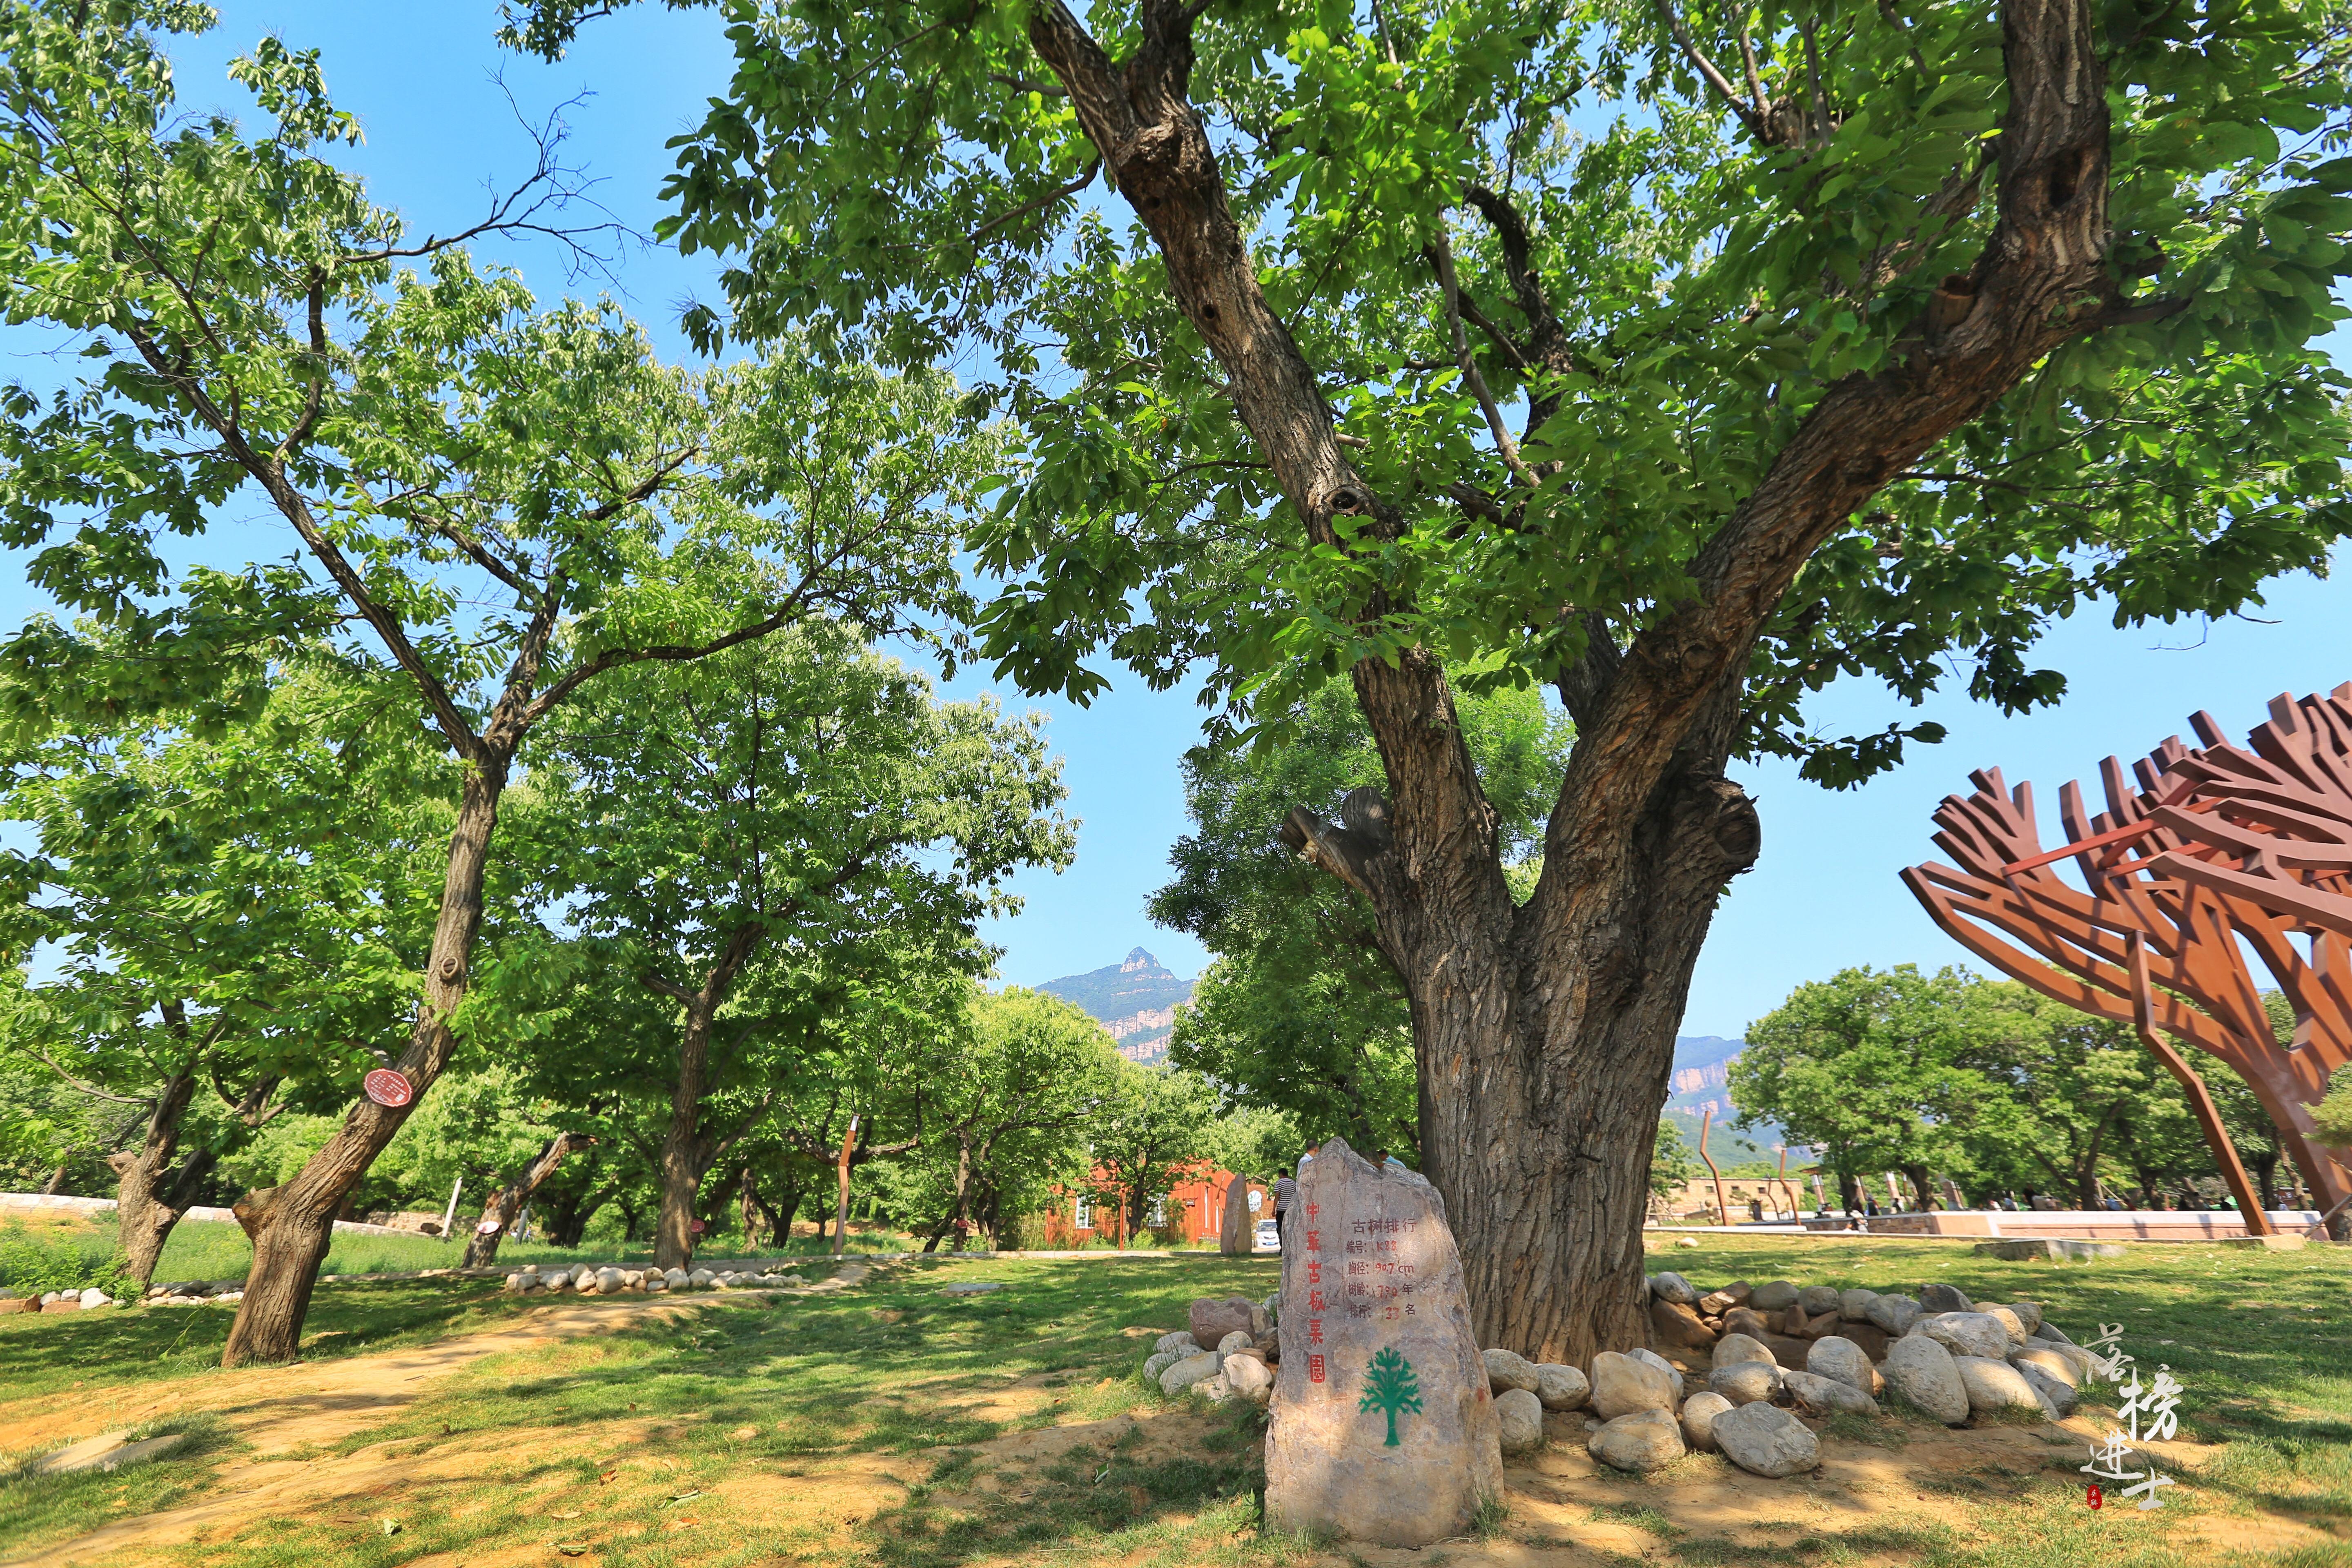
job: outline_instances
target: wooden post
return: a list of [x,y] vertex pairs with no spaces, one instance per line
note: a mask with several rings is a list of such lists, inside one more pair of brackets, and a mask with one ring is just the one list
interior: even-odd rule
[[1727,1226],[1730,1223],[1730,1217],[1719,1172],[1707,1149],[1712,1116],[1712,1105],[1705,1110],[1698,1152],[1712,1174],[1717,1201],[1717,1224]]
[[1794,1192],[1786,1179],[1787,1145],[1778,1145],[1776,1150],[1780,1156],[1777,1180],[1783,1196],[1787,1199],[1791,1219],[1801,1218],[1801,1206]]
[[832,1254],[835,1258],[842,1257],[845,1243],[845,1230],[849,1211],[851,1161],[859,1117],[854,1112],[849,1121],[837,1159],[837,1198]]

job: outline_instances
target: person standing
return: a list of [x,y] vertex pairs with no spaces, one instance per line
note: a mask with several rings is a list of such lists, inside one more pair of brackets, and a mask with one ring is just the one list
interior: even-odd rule
[[[1282,1223],[1285,1215],[1296,1202],[1298,1190],[1297,1183],[1291,1174],[1285,1173],[1278,1177],[1274,1194],[1274,1207],[1278,1237],[1283,1237],[1286,1247],[1287,1243],[1286,1232]],[[1303,1154],[1298,1163],[1301,1169],[1314,1157],[1311,1146]]]

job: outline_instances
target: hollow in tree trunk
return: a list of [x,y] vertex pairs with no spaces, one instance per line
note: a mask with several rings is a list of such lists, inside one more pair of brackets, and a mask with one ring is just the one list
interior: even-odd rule
[[465,996],[470,955],[482,919],[482,891],[488,848],[511,750],[477,757],[465,776],[439,912],[426,963],[425,992],[408,1047],[395,1066],[412,1087],[412,1100],[404,1106],[386,1107],[363,1097],[354,1103],[331,1139],[286,1184],[247,1193],[232,1210],[253,1242],[253,1259],[223,1356],[223,1366],[291,1360],[299,1353],[299,1335],[319,1268],[331,1242],[331,1223],[370,1166],[446,1066],[456,1043],[450,1022]]
[[493,1196],[467,1241],[461,1267],[482,1268],[494,1264],[500,1243],[527,1203],[568,1155],[589,1145],[593,1141],[583,1133],[567,1132],[557,1135],[530,1163]]

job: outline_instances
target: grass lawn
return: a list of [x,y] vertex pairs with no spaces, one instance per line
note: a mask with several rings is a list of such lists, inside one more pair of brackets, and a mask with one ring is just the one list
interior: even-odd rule
[[[1170,1259],[927,1261],[888,1268],[834,1294],[558,1306],[455,1281],[321,1288],[302,1367],[227,1374],[213,1364],[229,1312],[203,1307],[0,1319],[0,1562],[155,1509],[212,1509],[197,1529],[163,1528],[193,1513],[154,1514],[152,1534],[79,1562],[202,1564],[808,1563],[814,1568],[950,1568],[1046,1561],[1131,1568],[1373,1568],[1453,1563],[1918,1564],[1925,1568],[2157,1568],[2176,1563],[2352,1564],[2352,1250],[2273,1254],[2200,1247],[2140,1247],[2125,1259],[2067,1266],[1976,1258],[1961,1243],[1755,1237],[1652,1254],[1705,1288],[1738,1278],[1895,1289],[1946,1279],[1984,1300],[2031,1297],[2079,1339],[2113,1321],[2145,1370],[2166,1363],[2187,1386],[2174,1486],[2159,1512],[2084,1506],[2084,1437],[2042,1426],[1955,1432],[1903,1418],[1832,1424],[1818,1476],[1769,1483],[1698,1455],[1644,1480],[1595,1470],[1567,1421],[1547,1451],[1511,1467],[1506,1512],[1485,1535],[1406,1556],[1261,1535],[1255,1420],[1169,1400],[1134,1375],[1153,1331],[1179,1326],[1193,1296],[1271,1290],[1276,1263],[1195,1254]],[[68,1486],[10,1479],[21,1458],[114,1424],[133,1405],[220,1413],[196,1457]],[[517,1334],[541,1314],[610,1308],[603,1326],[487,1354],[428,1378],[411,1363],[475,1337]],[[401,1402],[353,1421],[334,1413],[343,1381],[381,1371]],[[995,1294],[946,1297],[949,1279],[1003,1280]]]

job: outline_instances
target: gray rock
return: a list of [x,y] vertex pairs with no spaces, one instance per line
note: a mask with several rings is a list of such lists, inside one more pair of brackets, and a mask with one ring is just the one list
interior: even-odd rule
[[664,1275],[648,1271],[642,1288],[648,1293],[667,1293],[670,1288]]
[[1738,1362],[1759,1362],[1777,1366],[1777,1358],[1773,1352],[1761,1342],[1746,1333],[1727,1333],[1714,1349],[1713,1365],[1717,1368]]
[[1627,1353],[1664,1373],[1670,1380],[1675,1400],[1678,1405],[1684,1395],[1685,1379],[1682,1372],[1656,1352],[1646,1348],[1638,1348]]
[[1966,1420],[1969,1412],[1968,1394],[1949,1351],[1933,1339],[1920,1334],[1895,1340],[1879,1368],[1889,1385],[1906,1400],[1945,1425],[1956,1425]]
[[2049,1419],[2058,1421],[2071,1417],[2079,1407],[2082,1396],[2074,1384],[2052,1373],[2040,1363],[2013,1357],[2011,1363],[2034,1392]]
[[1970,1311],[1946,1311],[1919,1319],[1908,1331],[1909,1336],[1924,1335],[1943,1345],[1955,1355],[2005,1361],[2011,1348],[2006,1327],[1990,1315]]
[[2000,1323],[2008,1337],[2007,1352],[2023,1349],[2029,1334],[2021,1318],[2009,1306],[1994,1304],[1979,1306],[1979,1312]]
[[1974,1310],[1973,1303],[1968,1296],[1957,1287],[1939,1282],[1924,1285],[1918,1299],[1924,1310],[1930,1313],[1969,1312]]
[[1874,1395],[1884,1385],[1884,1380],[1858,1342],[1833,1334],[1814,1342],[1808,1352],[1805,1370],[1813,1374],[1843,1382],[1864,1395]]
[[598,1294],[615,1293],[623,1288],[623,1272],[616,1268],[607,1267],[598,1269],[594,1277],[594,1285]]
[[2019,1317],[2026,1333],[2030,1337],[2039,1332],[2042,1312],[2039,1304],[2024,1299],[2018,1299],[2009,1304],[2011,1310]]
[[2055,1343],[2074,1344],[2070,1335],[2045,1317],[2038,1325],[2035,1331],[2035,1336]]
[[1223,1373],[1231,1390],[1236,1394],[1260,1405],[1268,1403],[1274,1384],[1274,1374],[1265,1362],[1253,1355],[1231,1355],[1223,1363]]
[[1535,1451],[1543,1446],[1543,1409],[1536,1394],[1525,1389],[1512,1388],[1496,1396],[1495,1404],[1500,1427],[1500,1448],[1504,1454],[1522,1454]]
[[1641,1410],[1673,1411],[1674,1386],[1665,1373],[1633,1356],[1604,1352],[1595,1355],[1591,1374],[1591,1408],[1605,1423]]
[[2038,1336],[2029,1338],[2024,1351],[2016,1353],[2042,1352],[2053,1355],[2072,1371],[2071,1384],[2078,1388],[2093,1376],[2093,1359],[2088,1352],[2069,1342],[2055,1342]]
[[1804,1371],[1789,1371],[1782,1373],[1786,1387],[1801,1406],[1818,1413],[1848,1412],[1864,1415],[1878,1414],[1877,1403],[1868,1394],[1843,1381]]
[[1148,1381],[1157,1382],[1164,1372],[1183,1358],[1183,1352],[1170,1351],[1160,1351],[1152,1353],[1143,1363],[1143,1375]]
[[1588,1450],[1595,1458],[1617,1469],[1639,1474],[1654,1470],[1684,1457],[1685,1450],[1680,1426],[1671,1414],[1659,1409],[1645,1409],[1607,1420],[1588,1438]]
[[95,1287],[85,1289],[79,1292],[79,1304],[85,1310],[89,1310],[111,1305],[110,1299],[105,1291]]
[[1840,1292],[1838,1314],[1845,1321],[1867,1321],[1869,1303],[1878,1299],[1875,1292],[1861,1288]]
[[27,1473],[34,1475],[70,1473],[92,1468],[106,1457],[121,1449],[129,1441],[129,1431],[114,1431],[92,1436],[33,1460],[27,1467]]
[[1784,1478],[1818,1468],[1819,1445],[1814,1434],[1791,1414],[1769,1404],[1754,1403],[1717,1415],[1713,1424],[1713,1435],[1722,1454],[1740,1468],[1771,1479]]
[[1539,1379],[1535,1363],[1507,1349],[1488,1349],[1483,1352],[1483,1361],[1492,1394],[1497,1394],[1513,1390],[1534,1393],[1539,1388]]
[[1992,1412],[2011,1408],[2041,1409],[2042,1403],[2023,1376],[2005,1361],[1961,1354],[1953,1358],[1972,1412]]
[[1202,1348],[1188,1330],[1160,1335],[1155,1342],[1155,1352],[1182,1351],[1186,1353],[1198,1353]]
[[1753,1361],[1743,1361],[1717,1366],[1709,1375],[1707,1390],[1722,1396],[1735,1405],[1770,1401],[1781,1393],[1785,1381],[1782,1370],[1773,1363]]
[[[1279,1370],[1265,1450],[1265,1522],[1272,1530],[1417,1549],[1470,1531],[1486,1500],[1503,1492],[1500,1427],[1485,1360],[1474,1332],[1461,1262],[1439,1193],[1422,1176],[1392,1166],[1377,1167],[1336,1138],[1325,1143],[1297,1178],[1301,1213],[1293,1215],[1282,1258]],[[1368,1258],[1398,1263],[1397,1297],[1376,1308],[1370,1285],[1342,1269],[1360,1240]],[[1418,1392],[1418,1409],[1403,1411],[1371,1395],[1398,1385],[1408,1368]],[[1300,1222],[1310,1214],[1318,1221],[1311,1233]]]
[[1225,1334],[1218,1342],[1215,1349],[1222,1354],[1228,1355],[1236,1351],[1255,1347],[1255,1338],[1246,1331],[1237,1330]]
[[1223,1299],[1201,1298],[1191,1303],[1189,1328],[1194,1339],[1203,1346],[1218,1344],[1226,1335],[1238,1330],[1254,1337],[1265,1330],[1265,1310],[1256,1303],[1244,1298],[1233,1297]]
[[1223,1358],[1216,1352],[1202,1352],[1186,1357],[1168,1367],[1159,1375],[1163,1392],[1172,1394],[1183,1393],[1197,1384],[1220,1375]]
[[663,1278],[668,1289],[675,1289],[686,1287],[690,1278],[688,1271],[681,1268],[674,1267],[664,1272]]
[[1187,1391],[1190,1394],[1214,1405],[1221,1405],[1235,1395],[1226,1373],[1221,1371],[1216,1374],[1190,1385]]
[[1584,1405],[1590,1396],[1590,1381],[1580,1369],[1560,1363],[1537,1363],[1538,1385],[1535,1391],[1540,1403],[1548,1410],[1563,1412],[1575,1410]]
[[1735,1407],[1730,1400],[1711,1391],[1702,1391],[1690,1395],[1682,1407],[1680,1422],[1684,1438],[1689,1448],[1695,1451],[1713,1452],[1717,1447],[1712,1432],[1713,1423],[1719,1415]]
[[696,1268],[688,1274],[687,1282],[690,1288],[698,1289],[709,1288],[715,1281],[718,1277],[709,1268]]
[[2031,1238],[2003,1238],[1975,1244],[1972,1252],[2011,1260],[2042,1259],[2061,1261],[2126,1257],[2126,1245],[2074,1238],[2034,1237]]
[[504,1281],[504,1289],[509,1291],[520,1293],[524,1289],[527,1280],[526,1276],[520,1273],[508,1275]]
[[1685,1277],[1676,1272],[1665,1271],[1650,1277],[1649,1284],[1652,1294],[1659,1300],[1680,1305],[1695,1305],[1699,1299],[1699,1294]]
[[1918,1300],[1905,1296],[1881,1295],[1873,1299],[1865,1308],[1865,1318],[1874,1325],[1891,1336],[1903,1336],[1923,1313],[1924,1309]]
[[1800,1304],[1809,1317],[1817,1317],[1841,1311],[1843,1293],[1834,1288],[1823,1286],[1804,1287],[1800,1293]]
[[1768,1282],[1755,1289],[1747,1304],[1759,1312],[1780,1311],[1798,1303],[1801,1293],[1795,1285],[1784,1279]]

